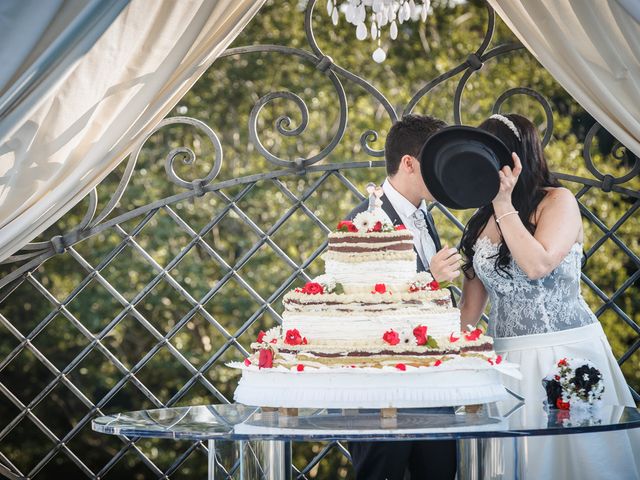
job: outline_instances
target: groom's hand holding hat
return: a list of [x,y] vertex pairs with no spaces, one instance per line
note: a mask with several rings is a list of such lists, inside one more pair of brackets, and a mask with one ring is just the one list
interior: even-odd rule
[[460,275],[460,264],[462,257],[455,248],[451,248],[446,245],[432,257],[429,265],[429,269],[434,279],[439,283],[446,282],[450,282]]

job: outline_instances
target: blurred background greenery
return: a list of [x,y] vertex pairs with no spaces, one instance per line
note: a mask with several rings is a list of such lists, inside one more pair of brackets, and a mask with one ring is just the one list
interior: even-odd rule
[[[96,473],[124,446],[118,438],[92,433],[89,422],[42,466],[38,464],[56,444],[26,417],[7,433],[6,428],[21,412],[9,396],[27,405],[57,376],[36,357],[35,348],[62,372],[101,331],[100,348],[92,349],[65,377],[86,396],[85,403],[61,381],[39,402],[30,411],[61,439],[90,412],[87,402],[99,403],[102,414],[151,408],[167,402],[173,405],[207,404],[231,398],[239,376],[223,363],[243,358],[236,341],[246,348],[259,331],[277,323],[269,309],[261,308],[263,298],[279,314],[282,283],[293,286],[303,278],[275,249],[300,266],[325,241],[325,233],[286,192],[301,197],[322,175],[317,173],[259,181],[246,192],[242,185],[169,205],[171,211],[162,208],[108,261],[104,260],[142,221],[140,216],[76,245],[74,249],[127,300],[133,299],[192,239],[173,217],[175,213],[197,233],[238,195],[233,207],[203,239],[220,258],[213,258],[202,245],[195,246],[168,274],[198,301],[233,268],[235,272],[204,306],[208,314],[197,313],[171,336],[170,345],[158,344],[159,337],[172,331],[192,306],[164,277],[135,306],[148,325],[133,316],[95,277],[76,295],[69,297],[88,272],[69,251],[46,262],[0,304],[0,313],[24,337],[39,327],[31,343],[0,370],[0,452],[26,474],[35,469],[37,478],[83,478],[87,475],[66,455],[69,451]],[[218,133],[225,153],[222,170],[215,182],[276,170],[250,145],[247,124],[252,105],[266,93],[284,90],[298,94],[310,108],[309,127],[300,137],[282,137],[272,125],[278,116],[290,114],[296,126],[301,117],[297,107],[285,99],[269,103],[259,117],[258,132],[266,149],[285,159],[313,156],[330,142],[337,128],[338,98],[331,82],[311,64],[288,55],[259,53],[218,59],[169,116],[184,115],[202,120]],[[318,45],[341,66],[371,81],[400,112],[414,93],[429,81],[464,61],[482,43],[488,15],[483,1],[440,1],[433,1],[428,22],[403,25],[396,41],[384,40],[388,59],[381,65],[372,61],[373,41],[357,42],[354,29],[343,21],[333,28],[322,5],[316,8],[314,23]],[[545,152],[554,171],[591,178],[582,157],[583,139],[594,121],[552,78],[528,52],[521,50],[493,59],[471,77],[462,95],[462,123],[476,124],[489,115],[497,96],[511,87],[531,87],[549,99],[553,108],[554,132]],[[163,159],[172,148],[189,145],[199,157],[195,163],[176,168],[183,178],[202,178],[213,165],[213,148],[205,136],[190,126],[165,128],[151,137],[144,148],[132,180],[112,217],[183,191],[166,178]],[[349,106],[348,128],[339,145],[323,163],[371,161],[359,144],[360,134],[371,128],[381,133],[373,147],[381,149],[391,120],[374,98],[359,86],[344,80]],[[268,2],[232,45],[276,44],[308,49],[303,27],[305,2],[274,0]],[[609,237],[588,261],[583,272],[609,297],[639,270],[637,265]],[[330,229],[358,200],[335,175],[330,175],[303,202]],[[635,204],[631,197],[590,189],[580,201],[610,228]],[[453,123],[453,100],[459,74],[435,88],[417,104],[414,112],[432,114]],[[185,442],[143,440],[135,445],[161,470],[166,471],[191,444]],[[599,316],[618,358],[637,341],[638,334],[610,308]],[[590,148],[598,169],[618,176],[629,168],[626,160],[609,155],[614,140],[603,130]],[[155,474],[132,447],[102,478],[156,478]],[[336,447],[308,472],[306,478],[353,478],[348,461]],[[205,478],[207,457],[198,448],[171,472],[169,478]],[[501,111],[523,113],[544,128],[544,111],[531,97],[516,95],[504,104]],[[640,323],[638,277],[612,305]],[[634,213],[616,230],[617,238],[639,256],[638,216]],[[74,228],[85,213],[85,200],[41,237],[45,240]],[[341,171],[361,192],[368,181],[382,181],[384,170],[362,168]],[[302,470],[324,444],[294,444],[294,465]],[[637,391],[640,387],[640,354],[636,352],[622,366],[627,379]],[[455,246],[461,233],[438,211],[435,220],[445,242]],[[4,359],[21,341],[0,322],[0,359]],[[123,165],[99,186],[101,205],[105,205],[122,175]],[[292,208],[294,213],[248,258],[245,254]],[[499,19],[492,46],[517,40]],[[585,220],[586,251],[604,234],[597,226]],[[584,283],[582,291],[594,311],[606,303]],[[203,372],[209,383],[195,382],[183,359],[197,368],[213,364]],[[126,377],[126,370],[133,367],[148,356],[134,376],[148,388],[144,392]],[[321,273],[324,265],[316,258],[305,271],[310,276]],[[35,287],[40,282],[54,298],[44,298]],[[454,212],[463,223],[472,212]],[[122,319],[112,328],[105,328],[122,312]],[[625,186],[640,189],[637,177]],[[567,183],[575,193],[582,185]],[[255,315],[254,324],[244,324]],[[109,359],[102,347],[114,355]]]

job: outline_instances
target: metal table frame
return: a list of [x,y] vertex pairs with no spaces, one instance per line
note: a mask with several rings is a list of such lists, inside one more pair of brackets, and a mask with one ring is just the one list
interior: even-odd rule
[[[542,409],[513,398],[508,401],[453,409],[401,409],[391,418],[382,416],[380,410],[305,409],[298,412],[273,410],[236,404],[187,407],[131,412],[96,418],[93,422],[93,429],[102,433],[140,437],[208,441],[208,480],[230,479],[251,480],[258,479],[291,480],[291,445],[293,441],[376,440],[397,441],[453,439],[458,443],[458,480],[479,480],[483,478],[502,478],[490,469],[497,467],[486,461],[490,443],[499,438],[503,440],[499,468],[515,473],[517,479],[525,473],[526,465],[521,459],[518,438],[545,435],[565,435],[640,428],[640,410],[631,407],[607,406],[572,420],[572,412]],[[535,421],[526,421],[525,406],[537,414]],[[546,427],[541,427],[540,419],[546,420]]]

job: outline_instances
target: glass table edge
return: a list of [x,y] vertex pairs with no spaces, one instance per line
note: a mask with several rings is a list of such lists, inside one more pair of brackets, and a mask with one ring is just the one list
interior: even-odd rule
[[[359,434],[334,432],[326,433],[321,432],[297,433],[272,432],[256,433],[239,433],[231,429],[225,432],[210,432],[200,433],[175,431],[145,430],[115,426],[99,423],[100,419],[111,418],[107,416],[94,419],[91,423],[93,430],[99,433],[113,435],[123,435],[129,437],[151,438],[200,441],[212,440],[231,441],[333,441],[337,440],[346,441],[394,441],[472,439],[489,438],[502,438],[567,435],[625,430],[640,428],[640,419],[624,423],[600,425],[540,428],[532,429],[471,431],[427,431],[411,433],[375,433]],[[638,412],[633,407],[625,407]]]

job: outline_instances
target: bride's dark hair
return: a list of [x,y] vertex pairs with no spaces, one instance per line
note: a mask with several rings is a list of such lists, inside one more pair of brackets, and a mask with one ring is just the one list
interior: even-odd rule
[[[518,155],[522,163],[522,170],[512,194],[512,203],[521,220],[529,232],[533,234],[536,227],[532,217],[539,204],[546,194],[545,188],[561,186],[549,171],[543,152],[541,141],[535,125],[525,117],[517,114],[505,114],[504,116],[514,124],[520,136],[520,141],[513,131],[503,121],[493,118],[488,118],[478,127],[493,134],[502,140],[510,150]],[[473,277],[472,265],[474,253],[474,245],[490,218],[495,212],[491,203],[478,209],[467,223],[461,239],[461,250],[465,258],[465,262],[462,267],[465,275],[469,278]],[[505,242],[501,242],[498,252],[495,256],[495,268],[502,276],[512,277],[507,268],[510,262],[511,254]]]

